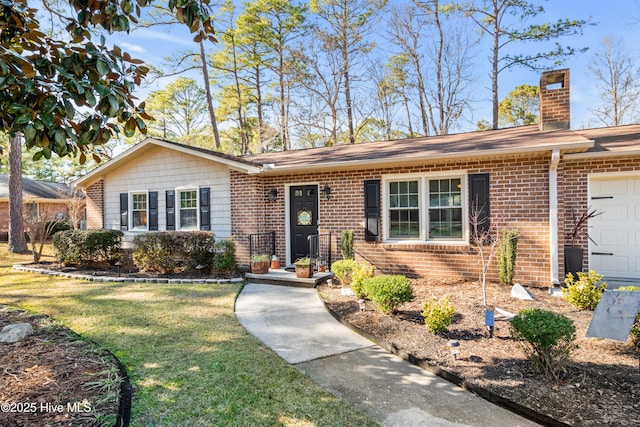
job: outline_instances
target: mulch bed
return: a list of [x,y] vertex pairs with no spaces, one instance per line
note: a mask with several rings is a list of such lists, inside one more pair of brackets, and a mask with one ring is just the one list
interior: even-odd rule
[[[566,315],[576,323],[579,348],[572,355],[573,363],[560,383],[551,383],[533,370],[523,351],[520,343],[512,339],[508,322],[497,321],[492,339],[484,325],[484,310],[480,283],[421,279],[413,282],[415,300],[403,305],[396,314],[386,315],[367,301],[366,310],[362,313],[354,296],[342,296],[339,289],[321,285],[320,291],[328,307],[343,320],[364,332],[386,347],[408,354],[415,361],[438,368],[462,378],[465,383],[493,393],[558,422],[574,426],[640,426],[640,357],[631,344],[605,339],[586,339],[585,335],[593,312],[576,309],[561,298],[550,296],[547,288],[527,287],[534,296],[534,301],[524,301],[511,298],[510,288],[492,284],[488,286],[488,303],[513,313],[526,308],[542,308]],[[437,299],[445,295],[449,297],[456,310],[454,321],[445,335],[437,336],[429,333],[420,314],[423,303],[433,297]],[[452,338],[460,343],[460,354],[454,359],[447,344]]]
[[31,322],[36,332],[13,344],[0,343],[0,415],[0,426],[6,427],[23,426],[89,426],[114,425],[120,412],[122,372],[121,367],[111,354],[98,348],[95,344],[85,341],[67,329],[56,325],[48,317],[0,306],[0,329],[7,324]]

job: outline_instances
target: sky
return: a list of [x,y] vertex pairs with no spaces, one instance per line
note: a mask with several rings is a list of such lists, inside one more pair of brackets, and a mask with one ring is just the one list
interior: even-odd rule
[[[603,39],[608,37],[615,41],[621,40],[629,54],[640,61],[640,0],[545,0],[539,2],[545,9],[545,13],[539,19],[551,22],[564,18],[589,20],[597,25],[587,26],[582,36],[562,38],[562,43],[576,48],[589,47],[588,51],[569,58],[561,68],[569,68],[571,81],[571,127],[575,129],[603,126],[591,112],[599,101],[596,85],[588,69],[594,53],[601,48]],[[169,32],[164,29],[147,29],[137,30],[128,35],[115,34],[113,41],[134,56],[153,64],[161,64],[167,56],[193,48],[193,43],[186,29],[172,28]],[[490,95],[489,62],[487,58],[489,51],[489,39],[485,36],[482,41],[482,48],[474,60],[474,66],[477,70],[478,85],[473,96],[475,100],[472,111],[461,131],[474,130],[476,121],[491,118]],[[540,72],[518,68],[501,72],[499,99],[504,98],[510,91],[520,84],[539,85]],[[138,95],[142,100],[149,91],[160,89],[176,77],[155,82],[151,87],[142,88]]]

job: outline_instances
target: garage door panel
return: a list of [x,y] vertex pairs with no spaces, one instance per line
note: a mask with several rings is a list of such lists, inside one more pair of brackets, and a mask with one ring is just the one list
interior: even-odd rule
[[[625,204],[617,204],[605,205],[603,203],[601,207],[603,214],[595,218],[600,218],[600,221],[604,221],[607,222],[612,220],[619,221],[627,221],[629,218],[629,206]],[[606,215],[603,219],[602,217]]]
[[590,183],[591,208],[603,213],[589,221],[590,234],[598,245],[590,244],[590,267],[606,277],[614,277],[640,279],[640,174],[634,176],[592,179]]
[[625,247],[629,245],[629,235],[628,231],[624,230],[602,230],[599,234],[599,239],[597,240],[594,239],[599,246]]
[[602,269],[609,272],[614,275],[616,275],[612,273],[620,274],[629,272],[630,262],[629,257],[623,256],[617,256],[604,256],[602,259]]
[[627,195],[629,191],[627,179],[617,179],[613,180],[605,180],[601,181],[598,189],[600,193],[604,193],[612,195]]

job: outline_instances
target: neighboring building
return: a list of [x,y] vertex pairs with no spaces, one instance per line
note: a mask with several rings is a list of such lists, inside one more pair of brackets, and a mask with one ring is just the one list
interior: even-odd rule
[[[479,206],[482,214],[520,231],[515,279],[520,282],[546,285],[560,282],[564,275],[564,235],[571,225],[572,213],[592,206],[604,213],[590,221],[590,234],[598,247],[583,237],[580,241],[587,255],[584,265],[610,277],[640,280],[640,125],[578,131],[569,129],[569,70],[546,72],[541,76],[541,124],[508,129],[301,150],[236,157],[150,138],[74,182],[87,191],[88,227],[122,229],[129,237],[140,231],[202,229],[214,231],[219,238],[234,236],[238,244],[237,255],[241,264],[248,264],[248,234],[275,231],[277,256],[289,263],[309,252],[307,236],[332,233],[334,241],[346,228],[355,230],[355,251],[381,271],[419,276],[479,278],[480,265],[470,241],[473,214]],[[339,251],[334,243],[334,260]]]
[[[36,214],[43,214],[46,212],[51,218],[66,218],[68,215],[68,202],[73,196],[73,190],[67,185],[51,182],[35,180],[23,177],[22,181],[23,191],[23,214],[33,213]],[[6,232],[9,227],[9,213],[8,206],[9,200],[8,175],[0,174],[0,232]]]

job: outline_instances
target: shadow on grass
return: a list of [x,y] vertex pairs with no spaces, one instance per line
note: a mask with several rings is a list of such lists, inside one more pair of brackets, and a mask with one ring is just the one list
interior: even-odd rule
[[36,274],[18,273],[0,279],[0,303],[16,305],[50,315],[84,336],[99,343],[118,357],[128,370],[133,388],[132,425],[279,425],[288,424],[321,426],[330,425],[376,425],[367,416],[326,392],[248,334],[235,318],[233,305],[240,286],[236,284],[207,285],[187,284],[182,285],[90,282],[58,278],[43,279]]

